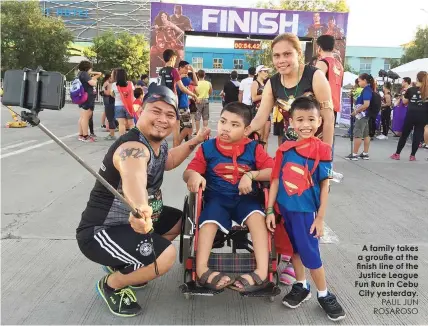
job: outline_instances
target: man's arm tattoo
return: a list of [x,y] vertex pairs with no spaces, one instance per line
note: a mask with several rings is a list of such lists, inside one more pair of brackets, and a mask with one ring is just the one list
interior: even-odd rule
[[189,145],[189,148],[192,152],[196,147],[196,145]]
[[125,148],[120,151],[119,156],[121,159],[121,161],[123,161],[127,158],[132,156],[134,158],[143,158],[147,156],[143,149],[139,148]]

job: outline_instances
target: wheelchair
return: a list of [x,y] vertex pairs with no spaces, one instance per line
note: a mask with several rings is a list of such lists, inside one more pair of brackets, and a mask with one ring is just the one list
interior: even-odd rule
[[[181,232],[180,237],[179,258],[180,262],[184,267],[184,283],[179,287],[187,300],[198,295],[213,296],[224,291],[224,289],[214,290],[198,286],[196,282],[197,277],[196,272],[196,253],[198,241],[199,228],[198,221],[204,205],[204,199],[201,187],[197,194],[191,193],[185,197],[183,211]],[[230,273],[237,273],[241,274],[253,272],[257,266],[252,247],[252,242],[248,238],[249,231],[247,227],[233,226],[226,236],[219,228],[216,234],[208,263],[208,267],[215,271]],[[241,296],[246,297],[267,297],[272,303],[275,297],[281,293],[279,286],[279,276],[277,272],[277,266],[278,262],[272,235],[269,233],[268,241],[269,255],[269,264],[268,275],[269,283],[267,287],[261,290],[254,292],[240,292]],[[257,196],[266,208],[268,198],[268,184],[258,183]],[[232,249],[231,252],[215,252],[216,249],[222,248],[226,245]],[[247,252],[236,252],[243,249]]]

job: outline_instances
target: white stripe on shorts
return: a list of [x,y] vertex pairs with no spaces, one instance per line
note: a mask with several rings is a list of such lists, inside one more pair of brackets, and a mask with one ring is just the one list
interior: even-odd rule
[[103,231],[98,232],[94,237],[99,243],[101,247],[105,250],[113,257],[129,265],[134,265],[134,270],[140,268],[143,264],[134,257],[129,254],[110,238],[106,231],[102,230]]

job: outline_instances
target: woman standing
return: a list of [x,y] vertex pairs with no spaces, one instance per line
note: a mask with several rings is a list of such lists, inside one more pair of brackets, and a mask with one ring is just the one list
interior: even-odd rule
[[115,133],[116,126],[115,121],[115,98],[111,96],[112,92],[112,88],[113,78],[114,71],[111,73],[106,74],[103,80],[103,84],[102,88],[103,94],[103,99],[105,110],[105,115],[108,121],[108,125],[109,135],[104,138],[106,140],[116,140]]
[[402,95],[394,105],[393,112],[392,129],[396,134],[399,138],[401,136],[405,118],[407,114],[407,105],[403,103],[402,97],[403,97],[407,90],[411,85],[411,79],[408,77],[404,77],[402,82],[402,86],[401,95]]
[[426,71],[420,71],[417,75],[417,79],[416,86],[408,88],[403,98],[403,103],[408,105],[408,111],[404,122],[402,134],[398,143],[396,152],[391,157],[391,159],[398,160],[400,159],[400,154],[405,145],[406,141],[412,130],[414,130],[413,137],[411,154],[409,160],[414,161],[416,160],[415,155],[418,149],[419,145],[423,138],[425,125],[427,124],[428,118],[428,77]]
[[[269,77],[269,69],[263,65],[259,65],[256,69],[256,75],[253,82],[251,86],[251,96],[255,112],[257,112],[261,102],[263,90],[267,81]],[[271,121],[270,116],[268,120],[265,124],[259,131],[261,137],[261,141],[265,143],[264,147],[266,151],[268,146],[268,141],[270,130]]]
[[392,103],[391,88],[391,84],[390,82],[386,82],[383,87],[383,89],[384,95],[381,107],[381,116],[382,134],[377,137],[377,139],[381,140],[388,139],[388,134],[390,126],[391,118],[391,107]]
[[[78,68],[79,72],[77,76],[82,84],[84,89],[88,95],[87,100],[85,103],[79,105],[80,111],[80,117],[78,122],[79,132],[79,140],[85,142],[92,142],[96,140],[93,130],[93,122],[92,118],[95,105],[96,90],[95,89],[98,79],[101,75],[101,73],[92,71],[92,62],[84,60],[80,62]],[[88,135],[88,128],[90,128],[91,135]]]
[[[283,115],[285,126],[289,121],[289,110],[295,98],[303,95],[314,94],[317,100],[320,102],[323,125],[321,128],[323,141],[333,146],[334,128],[334,117],[330,86],[323,72],[312,66],[304,65],[303,60],[303,55],[299,39],[296,35],[289,33],[279,34],[271,43],[273,64],[278,72],[267,82],[263,90],[261,103],[255,117],[251,123],[249,133],[259,130],[263,127],[268,119],[274,105],[278,107],[278,111]],[[321,138],[321,133],[317,135]]]
[[123,68],[119,68],[115,70],[115,80],[117,81],[112,84],[112,95],[115,99],[114,109],[115,111],[115,118],[119,124],[119,134],[121,135],[125,134],[127,127],[130,129],[134,127],[134,122],[132,113],[133,111],[134,94],[133,96],[134,87],[133,83],[127,80],[127,76],[126,72]]

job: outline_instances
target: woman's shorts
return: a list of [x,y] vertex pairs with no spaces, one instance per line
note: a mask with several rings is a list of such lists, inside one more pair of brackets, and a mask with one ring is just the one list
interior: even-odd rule
[[128,112],[124,106],[115,106],[115,119],[123,118],[124,119],[133,119],[133,118]]

